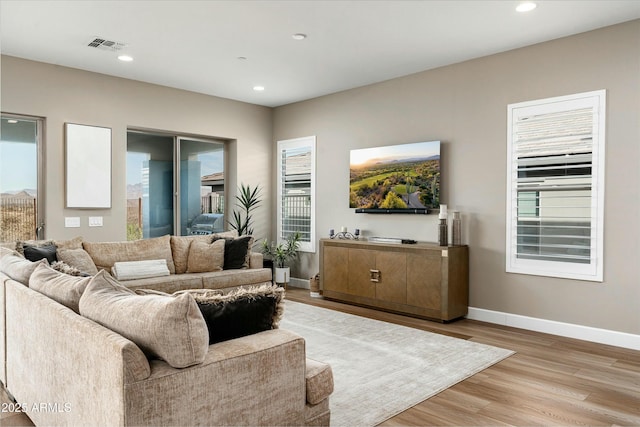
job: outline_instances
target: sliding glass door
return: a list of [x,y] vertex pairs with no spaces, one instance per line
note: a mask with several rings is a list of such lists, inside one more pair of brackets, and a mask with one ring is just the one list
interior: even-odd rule
[[3,114],[1,118],[0,141],[0,241],[4,242],[17,240],[44,239],[44,213],[40,202],[44,199],[42,181],[44,174],[42,131],[44,121],[40,118]]
[[201,234],[211,232],[220,232],[224,230],[224,143],[188,138],[178,138],[178,144],[180,155],[179,173],[180,187],[180,235]]
[[224,141],[190,138],[173,135],[135,131],[129,131],[127,141],[127,236],[129,240],[156,237],[168,234],[176,235],[205,234],[224,230]]

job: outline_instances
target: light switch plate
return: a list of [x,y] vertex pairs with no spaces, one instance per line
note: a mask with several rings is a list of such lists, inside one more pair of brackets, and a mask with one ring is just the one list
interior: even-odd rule
[[68,228],[76,228],[80,227],[80,217],[65,217],[65,227]]
[[99,227],[103,226],[103,217],[101,216],[97,216],[99,217],[89,217],[89,227]]

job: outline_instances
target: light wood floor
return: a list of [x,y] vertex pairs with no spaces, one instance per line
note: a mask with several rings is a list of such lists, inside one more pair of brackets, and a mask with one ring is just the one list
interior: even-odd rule
[[636,351],[464,319],[448,324],[443,324],[309,297],[309,290],[288,288],[287,299],[438,333],[513,350],[518,353],[382,423],[381,426],[416,426],[439,425],[473,426],[488,425],[492,426],[509,425],[523,426],[542,425],[583,426],[623,425],[640,426],[640,351]]
[[[566,426],[581,425],[588,426],[619,425],[640,426],[640,352],[464,319],[448,324],[443,324],[310,297],[308,290],[288,288],[287,298],[296,301],[478,342],[514,350],[516,354],[386,421],[380,426],[416,426],[439,425],[474,426],[487,425],[494,426],[509,425],[522,426],[559,425]],[[24,414],[12,414],[4,412],[0,414],[0,426],[33,426]],[[0,394],[0,402],[10,402],[3,390]]]

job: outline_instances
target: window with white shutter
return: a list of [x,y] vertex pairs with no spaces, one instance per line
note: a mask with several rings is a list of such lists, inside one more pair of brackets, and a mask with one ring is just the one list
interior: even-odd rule
[[277,145],[278,157],[277,169],[278,173],[277,210],[277,233],[279,241],[283,241],[297,231],[300,235],[300,251],[309,252],[315,252],[315,136],[311,136],[289,140],[278,141]]
[[506,266],[507,272],[596,281],[603,281],[603,250],[605,105],[606,91],[597,91],[508,105],[507,255]]

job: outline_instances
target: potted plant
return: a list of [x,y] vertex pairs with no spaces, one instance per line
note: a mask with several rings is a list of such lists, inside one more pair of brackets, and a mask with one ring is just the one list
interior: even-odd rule
[[240,208],[240,210],[233,210],[233,218],[229,222],[230,228],[237,230],[239,235],[253,235],[253,221],[252,217],[253,211],[260,205],[260,190],[259,185],[252,189],[249,185],[246,186],[241,183],[238,196],[236,194],[236,206]]
[[290,267],[286,265],[287,262],[296,258],[298,250],[300,246],[300,233],[296,231],[295,233],[289,235],[285,241],[277,244],[273,242],[269,243],[266,239],[262,242],[262,250],[263,254],[271,258],[275,267],[275,283],[288,283],[290,276]]

